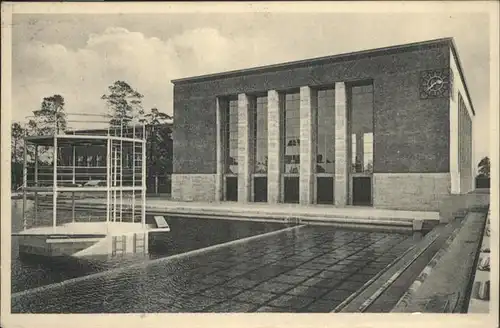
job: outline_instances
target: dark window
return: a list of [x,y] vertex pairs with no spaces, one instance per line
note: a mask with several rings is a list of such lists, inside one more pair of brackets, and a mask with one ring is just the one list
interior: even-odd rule
[[223,170],[225,178],[225,186],[224,200],[233,201],[237,201],[238,195],[238,181],[237,177],[238,171],[238,100],[235,98],[231,98],[227,99],[219,99],[219,103],[221,115],[221,132],[222,142]]
[[299,174],[300,170],[300,93],[289,93],[284,95],[282,116],[283,140],[283,147],[284,151],[283,156],[283,173],[292,174]]
[[316,173],[328,173],[333,174],[335,170],[335,165],[334,161],[335,155],[335,94],[334,89],[326,89],[324,90],[318,90],[317,95],[316,130]]
[[252,117],[252,135],[253,139],[251,144],[253,148],[253,169],[254,173],[261,174],[267,173],[268,157],[268,145],[267,141],[268,135],[267,104],[267,96],[262,97],[256,97],[252,103],[250,113]]
[[317,203],[320,204],[333,204],[334,198],[333,184],[334,182],[333,177],[318,177],[317,180]]
[[267,202],[267,177],[254,177],[254,202]]
[[237,177],[229,176],[227,177],[226,178],[226,198],[224,198],[228,201],[237,201],[238,199],[238,184]]
[[231,99],[228,101],[223,101],[222,104],[222,131],[223,143],[224,165],[224,172],[227,174],[238,174],[238,103],[237,99]]
[[353,205],[370,206],[371,204],[372,193],[371,188],[371,177],[367,176],[361,177],[353,177],[353,199],[352,201]]
[[286,176],[288,177],[284,177],[284,202],[287,203],[298,203],[299,201],[299,177],[294,177]]
[[357,173],[369,173],[373,172],[373,87],[370,83],[369,85],[355,86],[351,88],[350,106],[351,110],[350,116],[351,144],[351,171]]

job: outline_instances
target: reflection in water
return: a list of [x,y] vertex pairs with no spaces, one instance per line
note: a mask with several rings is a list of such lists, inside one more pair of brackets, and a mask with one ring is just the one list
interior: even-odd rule
[[[191,312],[249,312],[260,311],[295,312],[329,312],[363,285],[399,256],[415,242],[413,235],[363,230],[350,230],[327,226],[307,226],[285,231],[262,238],[180,258],[156,261],[118,271],[109,271],[72,282],[49,286],[42,290],[33,290],[14,295],[11,301],[13,313],[38,313]],[[173,232],[155,240],[156,251],[151,257],[162,257],[269,231],[285,228],[282,224],[274,224],[217,220],[179,219],[173,218],[168,220]],[[114,264],[109,260],[100,261],[101,268],[76,259],[71,270],[61,267],[52,268],[45,262],[21,261],[17,255],[13,259],[13,290],[19,290],[67,279],[72,275],[83,275],[85,264],[90,267],[89,272],[123,264]],[[14,225],[21,219],[13,215]],[[121,261],[138,261],[124,258]]]
[[[246,237],[286,228],[288,226],[280,223],[268,223],[240,221],[212,220],[167,218],[172,231],[168,233],[155,233],[150,235],[150,254],[145,256],[136,254],[124,255],[113,259],[105,256],[88,259],[74,259],[70,258],[56,259],[51,259],[35,256],[19,256],[17,238],[12,238],[12,248],[11,252],[12,264],[11,268],[12,276],[12,293],[70,279],[109,269],[115,268],[145,260],[165,257]],[[12,232],[22,231],[22,200],[12,200]],[[39,212],[39,215],[51,215],[49,211]],[[89,212],[79,211],[79,215],[86,216]],[[33,208],[33,203],[28,201],[28,209]],[[147,220],[153,220],[148,215]]]

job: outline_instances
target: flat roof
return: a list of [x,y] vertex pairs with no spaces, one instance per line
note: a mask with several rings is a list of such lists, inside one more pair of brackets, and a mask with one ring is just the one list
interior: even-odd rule
[[451,46],[450,47],[454,56],[456,60],[457,68],[463,83],[466,94],[466,95],[471,106],[471,110],[474,116],[476,115],[475,111],[471,96],[470,95],[465,76],[463,70],[462,65],[457,49],[454,38],[449,38],[450,42],[449,40]]
[[463,72],[462,66],[453,37],[451,37],[437,39],[379,48],[372,49],[340,54],[313,58],[276,64],[255,67],[251,68],[227,71],[223,72],[182,78],[171,80],[174,85],[179,85],[213,80],[259,73],[296,68],[327,63],[334,61],[354,60],[371,56],[384,55],[414,50],[418,49],[435,47],[440,46],[449,46],[452,50],[457,62],[457,67],[464,85],[467,97],[471,106],[471,110],[475,116],[475,112]]
[[105,146],[108,140],[122,141],[127,142],[142,142],[142,139],[137,139],[122,137],[117,137],[109,135],[77,135],[69,134],[62,135],[60,134],[55,136],[53,135],[49,135],[29,136],[25,137],[25,141],[29,143],[38,145],[43,146],[54,146],[54,138],[56,138],[58,146],[81,145],[100,145]]

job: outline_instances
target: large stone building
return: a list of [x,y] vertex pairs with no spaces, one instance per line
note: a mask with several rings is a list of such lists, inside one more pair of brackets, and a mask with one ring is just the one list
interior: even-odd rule
[[174,112],[172,197],[177,200],[323,204],[335,206],[362,205],[384,208],[418,210],[436,210],[445,195],[470,192],[474,187],[472,126],[475,114],[453,38],[434,40],[255,68],[174,80]]

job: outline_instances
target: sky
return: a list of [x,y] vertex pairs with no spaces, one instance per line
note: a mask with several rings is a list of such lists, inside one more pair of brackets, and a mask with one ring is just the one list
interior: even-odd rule
[[12,120],[21,121],[39,107],[43,97],[59,94],[65,98],[67,112],[103,113],[107,110],[101,97],[115,80],[124,80],[144,95],[143,104],[145,109],[155,108],[172,115],[172,79],[271,64],[446,37],[454,37],[463,66],[467,82],[476,112],[474,141],[476,162],[489,151],[490,71],[489,16],[481,13],[334,13],[324,12],[312,13],[248,13],[81,14],[13,14],[12,22]]

